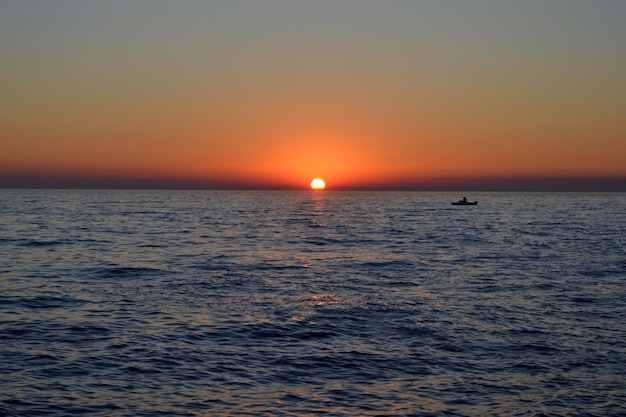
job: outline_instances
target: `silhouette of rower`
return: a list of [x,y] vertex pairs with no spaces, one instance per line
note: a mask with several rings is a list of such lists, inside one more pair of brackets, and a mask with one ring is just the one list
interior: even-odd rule
[[467,198],[465,197],[463,197],[462,201],[463,203],[467,203]]

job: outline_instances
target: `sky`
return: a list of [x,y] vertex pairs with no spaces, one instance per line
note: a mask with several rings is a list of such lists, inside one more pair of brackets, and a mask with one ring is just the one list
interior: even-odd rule
[[136,186],[305,189],[314,177],[324,178],[329,189],[397,189],[495,186],[596,184],[599,188],[626,187],[626,2],[621,0],[478,0],[474,1],[430,0],[222,0],[112,0],[104,1],[62,0],[7,0],[0,3],[0,186]]

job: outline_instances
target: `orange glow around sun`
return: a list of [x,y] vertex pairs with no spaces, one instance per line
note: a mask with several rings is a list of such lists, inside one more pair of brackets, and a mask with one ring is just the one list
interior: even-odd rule
[[326,185],[324,180],[320,178],[316,178],[312,180],[310,185],[312,190],[322,190],[324,189]]

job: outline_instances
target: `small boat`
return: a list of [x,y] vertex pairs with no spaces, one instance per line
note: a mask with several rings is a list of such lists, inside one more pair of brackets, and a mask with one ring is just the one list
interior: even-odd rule
[[457,202],[453,202],[450,204],[455,205],[477,205],[478,203],[477,201],[471,202],[469,202],[465,200],[461,200]]

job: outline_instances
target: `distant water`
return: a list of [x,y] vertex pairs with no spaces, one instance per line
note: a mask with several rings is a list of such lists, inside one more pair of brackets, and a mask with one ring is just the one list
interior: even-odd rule
[[483,193],[466,196],[480,205],[459,208],[449,203],[462,196],[448,193],[251,192],[181,191],[72,191],[0,190],[0,416],[313,416],[620,416],[626,415],[626,194]]

